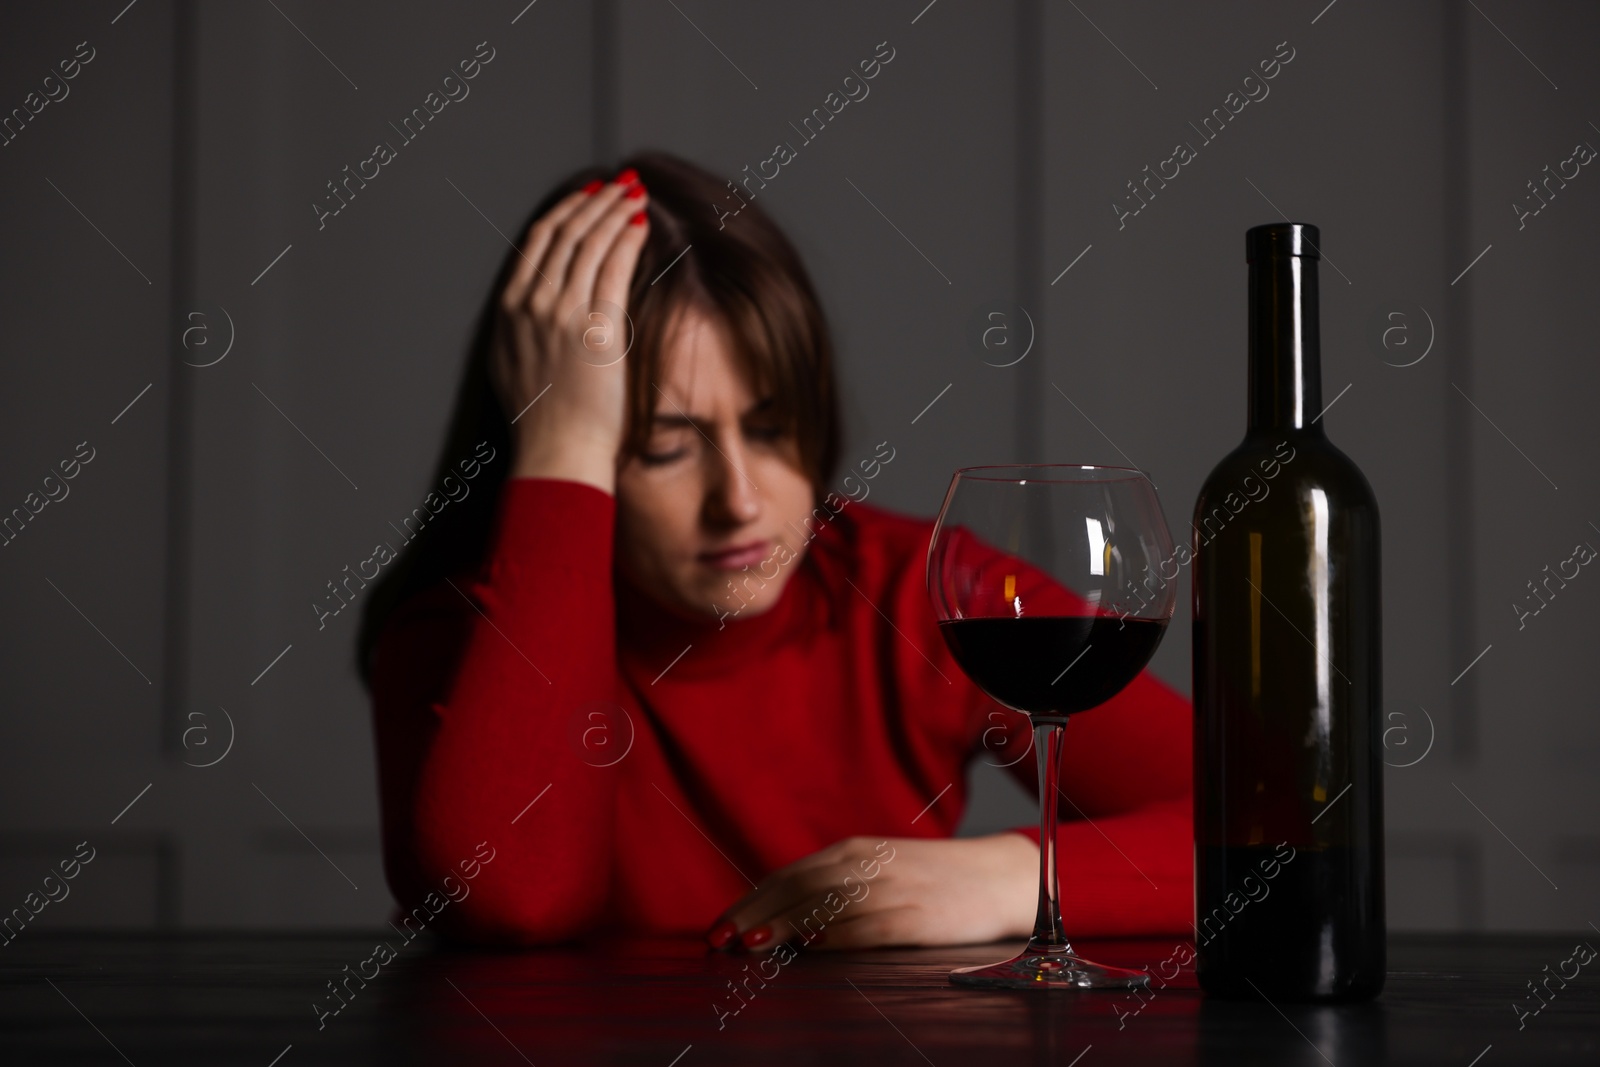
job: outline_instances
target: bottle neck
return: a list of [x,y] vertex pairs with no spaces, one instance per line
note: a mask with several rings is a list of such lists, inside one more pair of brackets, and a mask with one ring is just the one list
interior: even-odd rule
[[1317,260],[1307,256],[1263,256],[1249,265],[1249,381],[1248,432],[1252,435],[1294,431],[1322,434],[1319,418],[1323,409],[1321,397],[1317,279]]

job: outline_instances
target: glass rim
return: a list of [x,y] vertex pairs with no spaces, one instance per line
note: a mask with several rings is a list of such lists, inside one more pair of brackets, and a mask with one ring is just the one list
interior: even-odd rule
[[[1153,483],[1147,472],[1140,468],[1097,464],[1075,464],[1065,463],[1035,464],[1024,463],[1020,464],[992,464],[957,468],[953,477],[969,480],[977,480],[1001,483],[1019,483],[1032,480],[1049,483],[1069,484],[1074,482],[1083,484],[1141,480]],[[1103,472],[1123,472],[1125,476],[1105,478],[1093,477],[1070,478],[1054,477],[990,477],[976,472],[1003,471],[1074,471],[1085,470]]]

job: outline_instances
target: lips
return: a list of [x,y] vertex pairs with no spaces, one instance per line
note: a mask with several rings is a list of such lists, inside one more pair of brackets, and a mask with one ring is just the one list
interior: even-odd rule
[[746,566],[756,565],[765,559],[768,551],[768,541],[752,541],[717,551],[700,553],[697,558],[701,562],[718,569],[741,569]]

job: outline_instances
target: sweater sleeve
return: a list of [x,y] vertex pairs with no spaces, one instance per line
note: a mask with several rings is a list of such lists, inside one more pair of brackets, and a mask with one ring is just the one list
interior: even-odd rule
[[422,902],[438,915],[431,929],[469,940],[533,944],[565,940],[585,932],[605,906],[611,867],[616,772],[582,760],[572,727],[588,708],[624,704],[616,659],[612,568],[614,497],[591,485],[562,479],[512,478],[501,489],[484,558],[474,573],[445,580],[400,604],[383,628],[372,661],[372,702],[378,753],[386,873],[395,896],[407,910]]

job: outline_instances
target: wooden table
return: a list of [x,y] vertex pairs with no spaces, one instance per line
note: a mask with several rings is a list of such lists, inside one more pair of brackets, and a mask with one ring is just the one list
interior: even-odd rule
[[[1584,968],[1536,1014],[1520,1019],[1512,1005],[1533,1006],[1527,984],[1557,969],[1579,940],[1600,945],[1600,936],[1394,936],[1386,992],[1369,1005],[1326,1007],[1218,1002],[1201,997],[1187,971],[1140,1003],[1128,994],[972,991],[947,984],[950,967],[1005,958],[1014,945],[850,953],[802,952],[739,1002],[727,984],[760,973],[750,957],[711,952],[692,942],[659,940],[520,952],[451,952],[387,929],[361,934],[72,934],[27,930],[0,951],[0,1062],[6,1065],[189,1064],[295,1067],[308,1064],[628,1065],[632,1067],[702,1067],[709,1064],[1033,1065],[1178,1064],[1440,1064],[1454,1067],[1600,1063],[1600,959]],[[1176,941],[1081,942],[1080,951],[1103,962],[1160,970]],[[342,1010],[326,984],[359,971],[377,977],[348,980]],[[379,941],[396,950],[386,963],[373,959]]]

